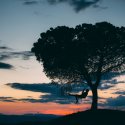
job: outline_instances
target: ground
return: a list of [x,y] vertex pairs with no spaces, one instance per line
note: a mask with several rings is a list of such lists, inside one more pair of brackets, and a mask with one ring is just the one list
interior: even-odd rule
[[110,110],[100,109],[101,110],[93,111],[89,110],[82,112],[80,112],[73,114],[62,117],[52,120],[51,120],[45,123],[47,124],[44,125],[120,125],[125,124],[124,118],[125,114],[125,111]]

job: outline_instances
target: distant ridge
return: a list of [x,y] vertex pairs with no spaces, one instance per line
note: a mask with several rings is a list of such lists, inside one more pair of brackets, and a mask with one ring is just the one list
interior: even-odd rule
[[41,124],[44,125],[41,123],[45,123],[43,122],[45,121],[59,117],[59,116],[48,114],[31,114],[17,115],[8,115],[0,114],[0,125],[32,125],[37,124],[37,125]]

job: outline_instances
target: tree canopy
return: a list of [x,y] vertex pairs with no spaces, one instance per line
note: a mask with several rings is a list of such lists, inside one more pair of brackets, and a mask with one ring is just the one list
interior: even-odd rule
[[125,64],[124,66],[125,60],[125,28],[123,27],[116,27],[109,23],[105,22],[100,22],[102,23],[96,23],[95,25],[89,24],[85,24],[79,25],[74,28],[70,28],[65,26],[59,26],[55,28],[51,28],[47,31],[43,33],[41,33],[40,37],[38,40],[38,42],[34,43],[34,47],[32,48],[32,52],[34,52],[36,56],[38,61],[42,62],[44,67],[44,71],[48,77],[52,78],[52,79],[56,78],[63,79],[81,79],[85,78],[86,74],[90,74],[92,80],[97,78],[96,77],[97,73],[99,70],[103,73],[111,71],[124,71],[125,69]]

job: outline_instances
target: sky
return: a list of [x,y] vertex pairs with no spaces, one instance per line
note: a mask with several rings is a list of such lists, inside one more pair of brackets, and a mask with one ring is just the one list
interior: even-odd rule
[[[50,81],[44,74],[42,65],[36,61],[35,57],[30,51],[32,47],[34,42],[36,42],[40,35],[40,33],[44,32],[51,27],[53,27],[65,25],[70,27],[74,27],[79,24],[86,23],[90,23],[94,24],[97,22],[106,21],[111,23],[116,26],[125,26],[125,18],[124,14],[125,10],[125,0],[0,0],[0,77],[0,113],[11,114],[23,114],[31,112],[32,113],[36,112],[52,114],[55,112],[51,109],[57,110],[57,114],[66,114],[81,110],[90,108],[91,98],[91,93],[90,91],[89,96],[85,101],[81,101],[81,104],[77,105],[73,103],[73,99],[70,100],[69,103],[66,101],[60,102],[61,98],[53,95],[54,90],[47,89],[48,91],[39,90],[39,82],[45,87],[49,84],[44,85],[41,83],[49,83]],[[100,107],[110,107],[122,109],[125,109],[125,87],[124,83],[125,75],[118,77],[115,84],[110,81],[105,85],[101,86],[99,90],[100,102]],[[35,83],[36,91],[33,90],[32,87]],[[48,104],[50,105],[47,111],[42,109],[46,109]],[[62,109],[65,107],[66,111],[62,113]],[[13,111],[9,109],[9,106],[12,106]],[[46,96],[48,92],[52,96]],[[15,87],[15,83],[20,83],[16,85],[19,87]],[[27,87],[27,85],[31,85],[30,89]],[[26,86],[23,88],[20,86],[22,85]],[[34,106],[39,107],[37,110]],[[15,107],[18,107],[18,112],[17,110]],[[55,99],[59,100],[60,101],[55,101]],[[8,85],[9,82],[12,85]],[[28,109],[26,107],[30,105]],[[62,99],[66,100],[67,98]]]

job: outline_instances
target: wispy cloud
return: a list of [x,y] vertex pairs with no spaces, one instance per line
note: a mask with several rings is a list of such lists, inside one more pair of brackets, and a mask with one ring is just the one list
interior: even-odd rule
[[9,57],[10,56],[4,53],[7,52],[12,49],[8,48],[10,47],[4,46],[0,46],[0,65],[0,69],[12,69],[14,67],[12,65],[4,62],[1,62],[2,61],[5,59],[8,59]]
[[11,69],[15,67],[13,65],[8,63],[7,61],[11,59],[17,58],[21,58],[23,60],[29,60],[31,56],[32,57],[34,54],[29,51],[19,51],[17,52],[13,50],[13,49],[6,46],[4,46],[0,45],[0,69]]
[[101,0],[47,0],[49,4],[53,5],[64,2],[68,4],[73,7],[76,12],[78,12],[87,8],[91,6],[92,6],[96,8],[100,6],[96,4],[98,4]]
[[10,58],[10,56],[4,53],[0,53],[0,60],[5,60]]
[[[21,51],[19,52],[9,52],[8,55],[10,55],[11,58],[18,58],[22,57],[23,60],[27,60],[31,57],[35,55],[29,51]],[[6,54],[7,56],[7,53]]]
[[0,50],[10,50],[10,48],[5,46],[0,46]]
[[105,90],[111,88],[115,86],[115,84],[109,83],[105,83],[101,84],[102,85],[98,88],[101,90]]
[[31,56],[35,55],[29,51],[19,51],[17,52],[10,48],[5,46],[0,46],[0,60],[3,60],[15,58],[22,58],[24,60],[28,60]]
[[125,95],[125,91],[116,91],[118,92],[114,92],[113,94]]
[[107,99],[107,102],[105,104],[109,106],[113,106],[117,107],[118,106],[125,106],[125,96],[119,95],[121,96],[119,96],[115,98],[111,98]]
[[4,97],[0,97],[0,101],[5,102],[14,102],[13,98],[11,97],[6,97],[2,96]]
[[21,102],[30,102],[35,103],[36,102],[40,102],[40,99],[27,98],[23,98],[19,99],[11,97],[1,96],[0,99],[1,102],[18,102],[16,101]]
[[64,3],[68,4],[72,7],[74,7],[72,8],[76,11],[74,12],[80,12],[78,11],[84,10],[92,6],[94,8],[99,8],[106,9],[106,7],[101,7],[100,4],[101,0],[23,0],[23,4],[28,6],[29,4],[29,6],[39,4],[43,2],[46,2],[51,5],[56,5],[57,4]]
[[40,3],[36,0],[24,0],[23,4],[26,5],[32,5]]

